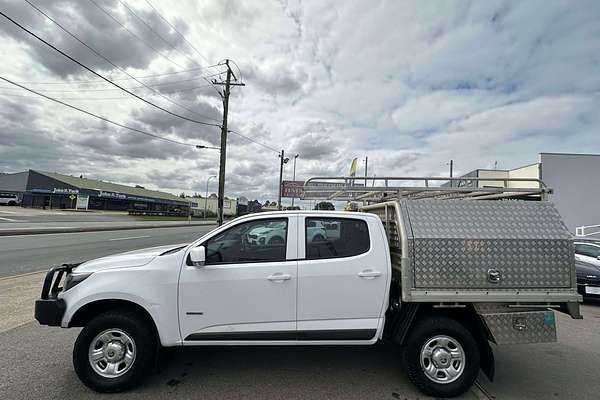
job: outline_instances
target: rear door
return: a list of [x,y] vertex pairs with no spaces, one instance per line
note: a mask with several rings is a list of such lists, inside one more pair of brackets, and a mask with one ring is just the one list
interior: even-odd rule
[[[374,339],[378,328],[383,323],[382,316],[387,296],[389,284],[387,252],[384,241],[380,240],[382,234],[381,229],[374,218],[346,216],[345,217],[313,215],[299,216],[299,241],[297,325],[299,340],[337,340],[350,341]],[[312,231],[314,226],[331,227],[336,229],[322,229],[332,233],[323,239]]]

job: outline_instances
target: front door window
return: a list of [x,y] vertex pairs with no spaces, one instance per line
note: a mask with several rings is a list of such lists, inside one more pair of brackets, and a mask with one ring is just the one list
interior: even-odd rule
[[207,250],[206,263],[210,264],[281,261],[286,260],[287,228],[287,218],[274,218],[246,222],[233,227],[208,240],[205,245]]

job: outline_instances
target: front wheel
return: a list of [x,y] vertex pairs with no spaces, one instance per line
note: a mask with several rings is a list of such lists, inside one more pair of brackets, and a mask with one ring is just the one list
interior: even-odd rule
[[465,393],[473,384],[478,374],[480,366],[480,356],[478,346],[472,334],[462,325],[453,319],[445,317],[431,317],[422,321],[415,326],[407,339],[404,358],[409,378],[423,393],[435,397],[453,397]]
[[154,334],[154,327],[138,313],[124,309],[106,312],[98,316],[89,322],[80,333],[75,343],[73,353],[73,362],[76,373],[80,379],[85,385],[98,392],[119,392],[130,388],[138,383],[151,371],[156,350],[156,338]]

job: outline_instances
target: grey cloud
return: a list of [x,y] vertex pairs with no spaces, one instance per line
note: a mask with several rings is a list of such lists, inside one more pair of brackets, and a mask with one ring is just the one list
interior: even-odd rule
[[[155,58],[160,57],[156,52],[135,38],[91,3],[87,1],[68,2],[64,1],[52,1],[36,4],[41,9],[85,42],[122,68],[146,69]],[[114,68],[87,49],[25,3],[9,0],[6,5],[8,14],[52,44],[83,63],[93,68],[108,72]],[[50,72],[61,77],[84,75],[88,74],[83,69],[9,23],[2,23],[0,29],[5,33],[17,40],[27,43],[32,57]],[[163,53],[169,53],[173,57],[170,46],[159,39],[115,0],[99,1],[99,5],[156,49]],[[149,24],[161,36],[174,46],[182,45],[183,39],[173,31],[155,14],[148,10],[136,9],[129,5],[137,15]],[[185,27],[180,20],[180,25],[185,32]],[[179,63],[186,65],[187,61]]]
[[293,140],[291,148],[293,149],[294,153],[298,153],[303,159],[314,160],[320,160],[335,157],[339,150],[340,142],[334,138],[333,132],[329,129],[325,128],[322,124],[315,124],[310,126],[306,129],[297,133],[297,137]]
[[301,90],[303,83],[307,81],[308,75],[304,71],[290,67],[284,63],[280,63],[268,67],[253,65],[249,65],[244,68],[244,76],[248,84],[254,85],[261,90],[272,95],[289,95]]

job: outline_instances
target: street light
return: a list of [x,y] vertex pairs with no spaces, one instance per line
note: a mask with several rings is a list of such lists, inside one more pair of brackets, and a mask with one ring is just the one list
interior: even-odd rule
[[208,191],[208,187],[210,179],[218,177],[216,175],[212,175],[207,178],[206,185],[205,201],[204,210],[204,220],[206,220],[207,209]]
[[[295,183],[296,177],[296,161],[299,156],[299,154],[295,154],[294,157],[293,174],[293,180]],[[294,206],[294,203],[295,197],[292,197],[292,210]]]
[[211,146],[199,145],[194,146],[198,149],[208,149],[219,150],[220,152],[220,148]]

